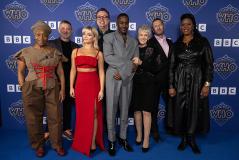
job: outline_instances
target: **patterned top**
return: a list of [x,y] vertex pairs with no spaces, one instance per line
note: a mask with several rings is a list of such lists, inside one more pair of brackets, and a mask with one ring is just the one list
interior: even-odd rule
[[20,60],[26,61],[25,62],[27,67],[28,73],[25,79],[25,81],[31,81],[36,80],[36,84],[34,84],[38,87],[42,87],[44,89],[54,88],[55,86],[56,80],[57,78],[55,73],[59,63],[61,61],[62,57],[62,53],[57,50],[57,49],[49,47],[43,49],[39,49],[32,47],[26,47],[28,48],[24,48],[16,53],[14,57]]

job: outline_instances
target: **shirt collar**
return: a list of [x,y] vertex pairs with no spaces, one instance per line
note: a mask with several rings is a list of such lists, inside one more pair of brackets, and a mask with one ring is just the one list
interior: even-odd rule
[[154,35],[157,40],[162,41],[166,40],[166,36],[164,35],[161,37],[160,37],[156,35]]

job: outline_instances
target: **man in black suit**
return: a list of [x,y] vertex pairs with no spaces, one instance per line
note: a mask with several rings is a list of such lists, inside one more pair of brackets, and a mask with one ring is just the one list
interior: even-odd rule
[[[62,53],[63,53],[64,57],[65,60],[62,62],[65,78],[65,94],[66,96],[63,102],[63,134],[62,136],[68,140],[72,140],[71,125],[71,120],[72,104],[74,101],[70,96],[70,83],[69,76],[70,78],[71,60],[71,56],[72,50],[80,46],[71,40],[71,36],[73,32],[72,30],[72,26],[70,22],[66,20],[62,20],[59,25],[58,31],[60,35],[60,37],[56,39],[52,40],[49,41],[49,45],[57,49]],[[47,137],[47,133],[45,134],[46,136],[44,137]]]
[[157,116],[159,108],[158,110],[160,95],[163,99],[165,103],[165,107],[167,111],[168,101],[169,96],[168,93],[168,81],[169,63],[171,52],[172,45],[172,41],[166,38],[164,34],[164,23],[161,19],[157,18],[152,21],[152,30],[154,35],[152,37],[148,42],[148,47],[153,48],[154,60],[154,66],[152,66],[154,72],[155,78],[155,82],[157,87],[155,95],[156,95],[155,103],[154,108],[152,114],[152,123],[151,132],[155,141],[158,142],[160,139],[157,122],[158,120]]

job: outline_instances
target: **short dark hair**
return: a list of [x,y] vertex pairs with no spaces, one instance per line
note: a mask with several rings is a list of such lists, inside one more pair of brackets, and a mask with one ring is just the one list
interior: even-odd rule
[[129,20],[129,16],[125,13],[121,13],[117,16],[117,20],[118,22],[119,18],[123,17],[127,17],[128,21]]
[[194,26],[194,29],[193,29],[195,37],[196,36],[201,37],[201,35],[197,29],[196,25],[196,21],[194,15],[190,13],[186,13],[182,15],[181,15],[180,19],[181,23],[184,19],[190,19],[192,22]]
[[108,10],[105,8],[101,8],[97,10],[96,15],[101,11],[103,11],[107,13],[108,17],[109,18],[110,18],[110,14]]
[[67,20],[61,20],[60,24],[66,23],[67,24],[71,26],[72,28],[72,24]]
[[164,21],[163,20],[159,18],[155,18],[154,20],[153,18],[152,24],[156,21],[161,21],[164,25]]

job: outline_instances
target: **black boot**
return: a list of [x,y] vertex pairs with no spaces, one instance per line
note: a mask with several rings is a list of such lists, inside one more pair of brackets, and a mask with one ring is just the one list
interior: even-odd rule
[[188,140],[187,140],[189,145],[194,153],[196,154],[200,154],[201,152],[197,144],[196,145],[195,136],[193,135],[188,135]]
[[123,139],[119,138],[119,143],[122,147],[123,145],[124,150],[128,152],[133,152],[133,148],[129,145],[127,139]]
[[183,135],[181,139],[181,141],[177,148],[177,149],[181,151],[185,150],[185,149],[187,145],[187,139],[186,135]]
[[110,142],[109,140],[108,152],[110,156],[115,156],[116,152],[115,146],[115,142]]

